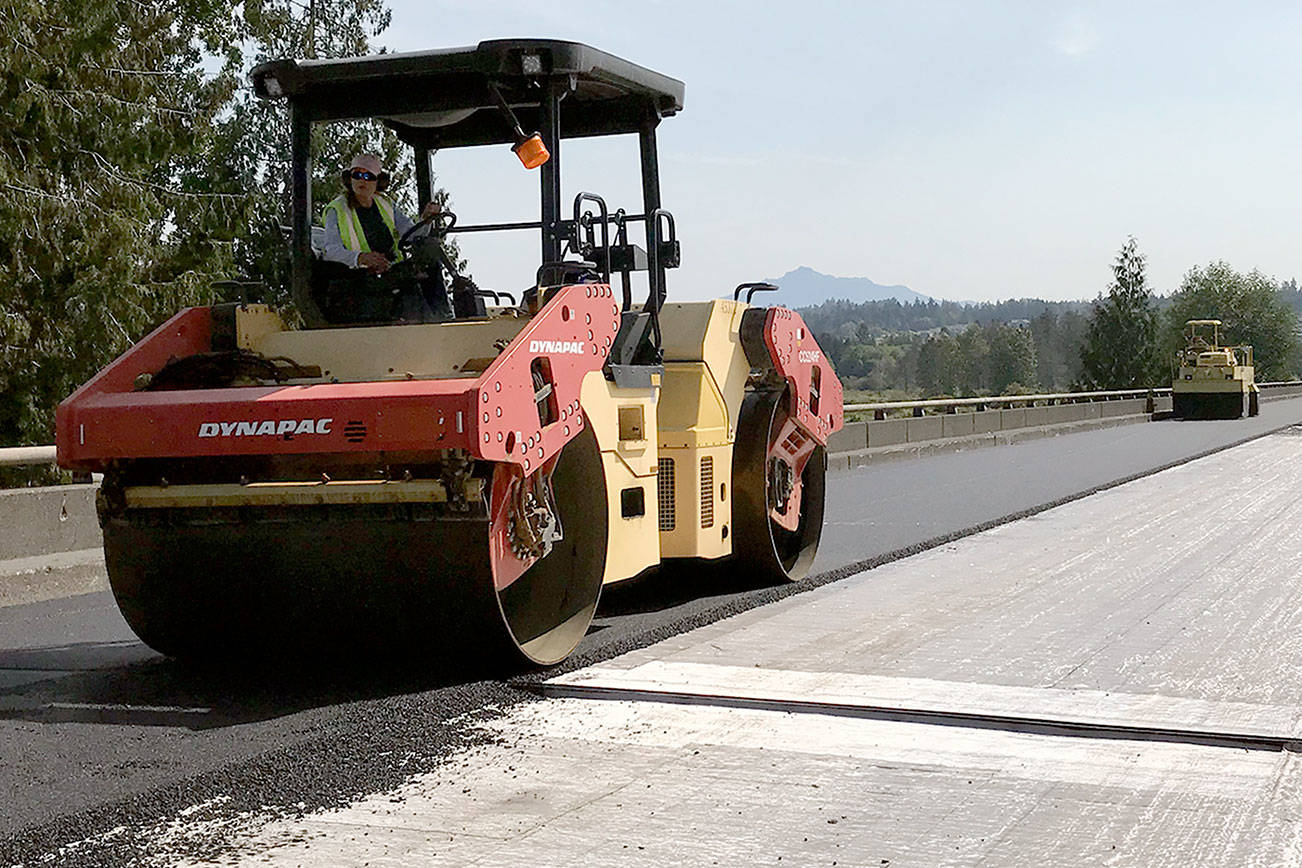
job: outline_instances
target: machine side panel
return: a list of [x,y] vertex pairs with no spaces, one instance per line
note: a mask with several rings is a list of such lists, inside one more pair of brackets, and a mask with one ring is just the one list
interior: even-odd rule
[[502,351],[475,384],[474,452],[483,459],[518,464],[528,473],[553,456],[584,426],[584,410],[579,397],[585,376],[602,368],[619,327],[620,309],[608,284],[571,285],[557,292],[511,343]]
[[[113,459],[334,452],[417,451],[460,448],[486,459],[520,465],[527,473],[555,455],[584,425],[578,392],[584,375],[602,366],[618,324],[618,308],[607,285],[565,287],[489,362],[480,377],[444,378],[149,391],[133,391],[136,375],[157,372],[168,360],[208,351],[212,340],[209,309],[191,309],[179,314],[69,398],[60,408],[60,461],[67,467],[97,470]],[[371,337],[383,358],[384,337],[393,337],[393,328],[354,336],[335,330],[295,339],[291,333],[267,334],[259,344],[262,351],[301,348],[299,363],[329,363],[330,336],[349,346]],[[397,339],[437,338],[444,326],[410,326],[414,331]],[[517,330],[512,322],[501,328],[507,336]],[[484,334],[472,326],[465,334]],[[491,341],[481,351],[494,353]]]
[[748,305],[727,300],[668,304],[662,317],[666,338],[666,385],[660,404],[660,453],[665,474],[661,484],[663,500],[668,506],[659,527],[664,558],[720,558],[732,554],[732,463],[737,421],[751,368],[740,340],[740,323]]
[[251,387],[100,394],[82,398],[66,417],[75,426],[76,444],[68,450],[73,460],[96,468],[112,459],[344,452],[406,451],[470,447],[473,398],[464,380]]
[[661,393],[658,385],[645,389],[618,389],[599,372],[591,372],[584,380],[581,401],[600,448],[607,495],[608,535],[604,583],[616,582],[633,577],[661,561],[657,491],[657,399]]
[[60,404],[56,411],[56,446],[59,466],[69,469],[95,469],[88,460],[93,454],[87,450],[82,409],[97,396],[108,393],[131,393],[138,374],[157,372],[169,359],[210,351],[212,336],[212,322],[209,308],[188,308],[176,314],[88,381]]
[[1181,366],[1172,383],[1173,391],[1177,393],[1201,393],[1248,392],[1254,389],[1254,370],[1252,366]]
[[785,308],[767,308],[756,308],[746,312],[741,329],[742,339],[751,363],[757,367],[769,368],[785,381],[792,397],[791,414],[797,425],[822,445],[826,445],[828,436],[844,426],[843,388],[830,363],[799,314]]

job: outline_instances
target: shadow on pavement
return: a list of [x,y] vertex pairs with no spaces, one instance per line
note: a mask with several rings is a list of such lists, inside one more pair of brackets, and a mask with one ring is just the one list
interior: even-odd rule
[[493,673],[459,661],[454,667],[408,656],[349,658],[341,653],[312,660],[236,660],[201,666],[163,657],[139,642],[114,641],[78,643],[0,650],[0,719],[52,724],[71,723],[171,727],[206,730],[273,719],[316,708],[428,691],[482,680]]
[[612,617],[636,614],[661,613],[689,603],[701,605],[721,598],[739,596],[766,588],[740,575],[727,564],[691,561],[681,564],[672,562],[634,578],[603,589],[598,608],[597,617]]

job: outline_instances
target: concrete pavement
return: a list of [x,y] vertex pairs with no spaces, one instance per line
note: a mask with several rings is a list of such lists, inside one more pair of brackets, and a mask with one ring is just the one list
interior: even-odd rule
[[[494,739],[389,792],[360,798],[346,808],[303,816],[209,819],[204,805],[153,830],[156,851],[167,864],[332,865],[988,865],[1277,865],[1302,861],[1302,774],[1294,752],[1302,707],[1302,499],[1302,436],[1292,429],[852,577],[552,680],[548,697],[480,722]],[[221,861],[196,857],[215,822],[240,848]]]

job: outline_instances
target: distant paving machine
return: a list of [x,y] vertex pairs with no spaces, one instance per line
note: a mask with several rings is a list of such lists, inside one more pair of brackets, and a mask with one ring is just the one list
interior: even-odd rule
[[[643,575],[667,561],[727,565],[753,584],[793,581],[807,574],[822,532],[827,438],[843,425],[841,384],[800,317],[786,308],[751,306],[751,293],[776,287],[744,283],[729,300],[665,303],[665,275],[681,255],[673,217],[661,204],[656,137],[658,122],[682,109],[683,83],[586,46],[561,41],[501,40],[466,48],[329,60],[270,61],[251,73],[259,97],[288,100],[292,142],[292,274],[294,297],[308,327],[290,330],[274,311],[256,303],[184,309],[61,403],[57,419],[58,463],[68,469],[104,473],[99,506],[110,583],[127,622],[148,645],[171,656],[206,658],[278,649],[350,651],[373,645],[418,649],[432,660],[551,664],[566,658],[589,628],[602,586]],[[310,135],[312,124],[377,117],[413,148],[420,204],[433,198],[430,157],[437,149],[509,143],[527,168],[540,168],[540,220],[457,227],[450,213],[435,218],[434,241],[402,239],[410,255],[381,278],[337,275],[313,254]],[[397,298],[435,261],[425,253],[449,232],[530,230],[541,232],[541,267],[519,305],[454,278],[454,320],[408,322],[349,305],[349,294]],[[610,212],[601,196],[580,192],[563,215],[559,156],[562,138],[636,134],[640,147],[642,213]],[[647,300],[634,304],[631,276],[646,273]],[[646,247],[629,241],[640,224]]]
[[1254,380],[1253,350],[1251,346],[1222,346],[1220,340],[1221,321],[1213,319],[1187,321],[1185,328],[1185,347],[1176,354],[1173,382],[1173,412],[1177,417],[1193,419],[1215,419],[1238,418],[1244,415],[1257,416],[1259,409],[1259,390]]

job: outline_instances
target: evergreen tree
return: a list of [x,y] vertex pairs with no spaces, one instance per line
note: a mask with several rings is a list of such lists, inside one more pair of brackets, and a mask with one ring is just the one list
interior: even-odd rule
[[1036,347],[1029,329],[1005,324],[993,324],[988,327],[989,365],[988,383],[992,394],[1007,394],[1012,387],[1033,388],[1037,383],[1037,368]]
[[[157,0],[8,0],[0,14],[11,47],[0,55],[0,98],[8,110],[0,116],[0,446],[52,441],[54,406],[83,381],[179,308],[240,295],[221,279],[248,278],[270,286],[273,301],[284,284],[288,136],[284,106],[254,99],[245,76],[255,62],[269,57],[346,55],[371,51],[368,41],[389,23],[383,0],[316,0],[306,6],[293,0]],[[338,173],[345,156],[363,148],[387,154],[399,184],[410,171],[399,163],[392,134],[375,126],[318,132],[319,204],[338,193]]]
[[1106,296],[1095,302],[1081,355],[1082,381],[1085,389],[1122,389],[1151,387],[1160,383],[1163,367],[1158,360],[1158,317],[1146,282],[1145,261],[1132,235],[1123,245],[1112,267],[1113,281]]
[[984,394],[989,388],[990,349],[985,330],[976,324],[961,331],[956,340],[959,372],[957,394],[969,396]]
[[916,378],[923,392],[926,396],[955,395],[960,391],[961,373],[961,363],[957,341],[944,330],[925,341],[919,349],[916,361]]
[[207,40],[215,11],[201,3],[67,0],[12,0],[0,8],[0,23],[10,39],[10,49],[0,53],[0,99],[8,110],[0,115],[0,396],[0,445],[51,441],[56,403],[166,315],[199,298],[208,264],[175,257],[172,239],[178,203],[223,210],[222,197],[188,195],[176,185],[177,158],[202,136],[236,87],[230,73],[205,74],[197,47]]

